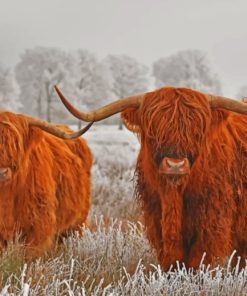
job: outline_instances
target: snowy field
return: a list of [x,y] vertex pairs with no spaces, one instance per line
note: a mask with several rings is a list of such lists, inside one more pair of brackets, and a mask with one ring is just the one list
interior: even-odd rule
[[206,267],[202,264],[200,270],[196,271],[180,268],[176,271],[163,272],[158,265],[154,254],[145,236],[145,230],[142,223],[140,210],[133,197],[133,180],[135,161],[139,147],[137,138],[126,130],[118,130],[117,126],[95,126],[85,135],[94,154],[93,179],[93,202],[88,221],[83,237],[79,237],[78,233],[72,233],[63,243],[58,245],[45,256],[33,262],[25,262],[23,254],[23,248],[18,241],[10,243],[6,251],[0,255],[0,296],[20,295],[24,296],[31,295],[124,295],[212,295],[247,295],[247,268],[241,271],[237,269],[230,271],[229,267],[211,269]]
[[[90,129],[84,136],[84,137],[88,142],[91,149],[94,155],[95,160],[100,163],[110,162],[112,164],[125,167],[130,167],[134,165],[140,146],[137,137],[130,132],[124,128],[120,130],[117,125],[93,125]],[[75,130],[75,126],[71,128]]]
[[133,196],[134,190],[132,181],[134,174],[134,168],[136,159],[139,149],[139,143],[136,136],[125,129],[119,130],[117,125],[113,126],[103,125],[105,126],[95,125],[83,136],[87,139],[94,156],[93,177],[93,206],[90,213],[90,218],[103,215],[106,220],[116,218],[122,221],[136,221],[140,216],[138,209]]

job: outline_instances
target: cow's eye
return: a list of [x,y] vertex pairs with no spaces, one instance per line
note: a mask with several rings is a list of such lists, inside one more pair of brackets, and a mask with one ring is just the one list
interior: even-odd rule
[[163,159],[165,157],[178,158],[177,152],[175,147],[165,147],[161,146],[161,147],[156,148],[154,152],[154,160],[157,165],[159,165]]
[[156,165],[160,165],[161,162],[165,155],[164,154],[162,151],[156,150],[158,151],[155,151],[153,155],[154,161],[156,164]]
[[192,166],[195,160],[194,159],[194,158],[190,152],[189,154],[188,152],[187,157],[189,161],[191,167]]
[[18,167],[16,164],[12,164],[11,168],[13,172],[14,170],[14,172],[17,171]]

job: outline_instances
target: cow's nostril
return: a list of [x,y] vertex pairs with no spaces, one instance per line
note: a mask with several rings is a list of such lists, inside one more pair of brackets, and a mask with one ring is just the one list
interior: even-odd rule
[[0,171],[0,176],[5,176],[7,174],[8,170],[8,168],[1,168]]

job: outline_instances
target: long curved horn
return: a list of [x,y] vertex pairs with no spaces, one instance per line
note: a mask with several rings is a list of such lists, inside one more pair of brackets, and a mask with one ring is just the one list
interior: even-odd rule
[[32,127],[36,127],[41,129],[48,133],[53,135],[59,138],[66,139],[74,139],[79,137],[83,134],[92,126],[93,122],[90,122],[87,126],[76,132],[68,133],[58,128],[53,125],[43,121],[36,119],[32,119],[27,123]]
[[224,109],[238,113],[247,115],[247,104],[243,102],[236,100],[220,96],[206,95],[210,105],[213,109],[217,108],[221,108]]
[[95,121],[99,121],[109,117],[124,110],[129,107],[133,107],[138,108],[141,103],[143,99],[145,94],[142,94],[126,97],[118,100],[102,107],[93,111],[87,112],[82,112],[76,109],[64,96],[58,88],[59,87],[55,86],[54,87],[58,95],[65,106],[75,117],[81,120],[88,122]]

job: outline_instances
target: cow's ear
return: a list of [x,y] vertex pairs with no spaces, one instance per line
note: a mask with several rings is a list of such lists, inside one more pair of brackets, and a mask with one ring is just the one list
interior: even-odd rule
[[127,109],[121,112],[121,117],[124,124],[126,128],[133,132],[138,133],[142,132],[141,131],[140,122],[140,115],[139,108],[127,108]]
[[30,127],[27,122],[27,128],[28,132],[27,135],[26,144],[27,148],[32,148],[34,147],[42,141],[43,137],[43,132],[39,129],[34,127]]

